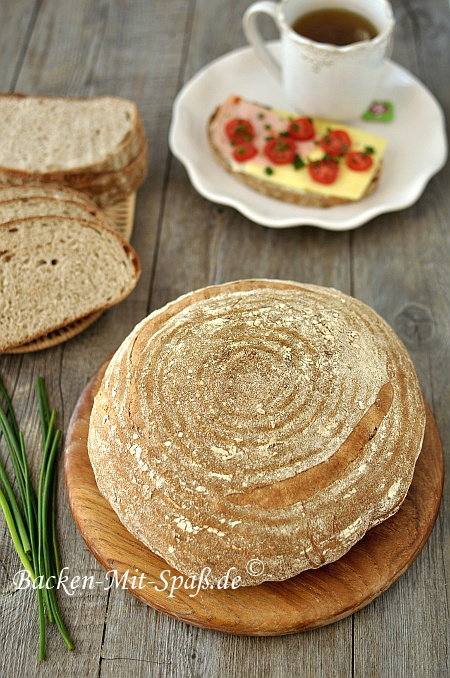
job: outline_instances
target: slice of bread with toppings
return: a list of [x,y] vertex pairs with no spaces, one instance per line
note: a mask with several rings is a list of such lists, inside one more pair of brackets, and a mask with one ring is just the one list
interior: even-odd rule
[[358,201],[373,192],[378,184],[386,142],[379,136],[340,123],[304,117],[245,100],[241,97],[232,95],[215,110],[208,123],[208,139],[217,159],[224,168],[249,187],[271,197],[304,206],[326,207]]

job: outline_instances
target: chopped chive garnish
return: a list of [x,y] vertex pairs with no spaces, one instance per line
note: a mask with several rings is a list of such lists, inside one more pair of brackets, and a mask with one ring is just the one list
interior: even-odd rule
[[294,158],[294,160],[293,164],[295,169],[297,170],[302,168],[305,166],[305,162],[304,162],[299,154],[296,154]]

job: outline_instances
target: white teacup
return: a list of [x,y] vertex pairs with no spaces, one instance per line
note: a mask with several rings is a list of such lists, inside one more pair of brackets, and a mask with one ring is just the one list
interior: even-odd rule
[[[244,33],[260,59],[274,77],[282,82],[283,88],[290,103],[295,109],[308,115],[344,121],[353,119],[362,114],[373,100],[385,60],[391,54],[394,19],[390,3],[384,0],[283,0],[279,3],[263,0],[251,5],[244,14],[243,21]],[[309,12],[331,7],[346,9],[357,13],[370,20],[377,30],[377,35],[372,39],[343,46],[337,46],[313,41],[296,33],[291,26],[299,17]],[[280,32],[282,45],[281,66],[264,43],[256,24],[257,16],[262,13],[269,15],[274,21]]]

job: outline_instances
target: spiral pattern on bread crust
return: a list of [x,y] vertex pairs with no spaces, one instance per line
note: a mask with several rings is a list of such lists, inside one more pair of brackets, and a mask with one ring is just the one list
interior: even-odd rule
[[[340,558],[372,527],[396,512],[406,495],[422,443],[425,424],[423,401],[413,366],[402,343],[386,323],[365,304],[330,288],[273,280],[246,280],[202,289],[182,297],[144,319],[125,340],[112,359],[94,402],[89,429],[89,455],[99,487],[129,531],[185,575],[199,575],[204,567],[210,568],[209,580],[216,583],[231,567],[243,585],[285,579],[309,568],[315,568]],[[263,563],[254,574],[247,565],[255,558]]]

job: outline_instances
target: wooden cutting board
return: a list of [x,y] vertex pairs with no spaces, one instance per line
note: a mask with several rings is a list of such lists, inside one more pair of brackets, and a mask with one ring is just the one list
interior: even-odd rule
[[[399,511],[392,517],[374,528],[340,560],[316,570],[310,570],[283,582],[272,582],[253,587],[243,587],[233,590],[202,590],[195,596],[195,590],[179,588],[169,595],[172,578],[180,574],[141,543],[126,530],[111,507],[98,490],[87,452],[87,435],[92,404],[106,367],[105,362],[83,391],[71,420],[65,448],[65,473],[70,506],[76,523],[89,549],[106,570],[116,570],[119,578],[128,570],[130,577],[143,575],[141,580],[134,580],[135,588],[129,588],[140,600],[173,617],[194,625],[239,635],[279,635],[303,631],[335,622],[362,608],[390,587],[406,570],[420,553],[435,523],[441,499],[444,469],[442,445],[433,415],[427,406],[427,423],[423,447],[417,463],[412,484],[406,498]],[[169,569],[171,574],[160,574]]]

